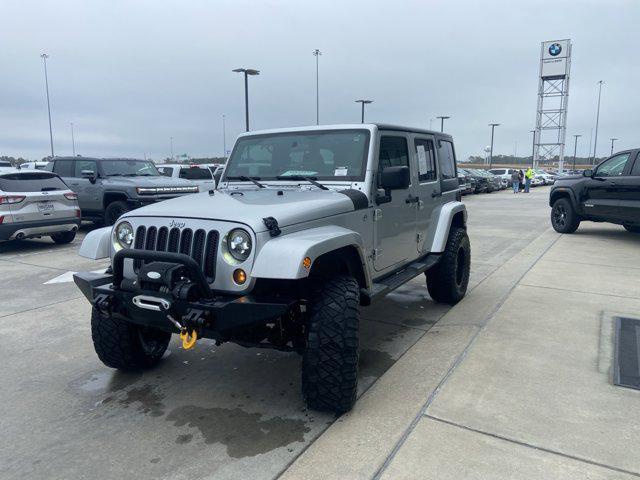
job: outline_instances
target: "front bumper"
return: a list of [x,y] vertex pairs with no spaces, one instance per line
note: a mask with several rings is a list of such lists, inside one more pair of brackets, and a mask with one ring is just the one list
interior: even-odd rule
[[80,225],[80,219],[74,216],[60,219],[50,220],[42,220],[22,222],[15,222],[0,224],[0,240],[11,240],[17,238],[28,238],[51,235],[51,234],[72,231],[76,231]]
[[[185,255],[153,252],[122,250],[114,257],[113,274],[98,274],[90,272],[76,273],[73,280],[91,304],[104,314],[126,321],[167,331],[177,333],[178,329],[169,317],[173,318],[183,325],[198,330],[199,336],[221,340],[227,340],[237,330],[270,322],[292,310],[299,303],[296,299],[284,297],[271,298],[254,295],[235,296],[218,294],[210,290],[197,265],[191,258]],[[161,256],[160,260],[171,261],[186,268],[192,281],[200,286],[201,295],[195,300],[188,300],[175,294],[175,290],[158,291],[140,288],[140,282],[131,282],[123,278],[123,263],[126,258],[155,261],[154,256]]]

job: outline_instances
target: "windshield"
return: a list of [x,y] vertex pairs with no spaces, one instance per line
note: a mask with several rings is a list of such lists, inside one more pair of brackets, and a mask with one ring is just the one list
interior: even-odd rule
[[105,176],[159,176],[160,174],[155,165],[151,161],[137,160],[102,160],[101,163],[102,171]]
[[273,180],[280,176],[310,176],[322,180],[351,181],[364,181],[369,140],[369,130],[329,130],[314,132],[294,132],[282,134],[271,134],[239,138],[229,159],[224,178],[245,176],[258,177],[262,180]]

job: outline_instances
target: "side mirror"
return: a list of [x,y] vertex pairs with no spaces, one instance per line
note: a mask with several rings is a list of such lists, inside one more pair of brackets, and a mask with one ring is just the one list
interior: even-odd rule
[[376,195],[376,203],[379,204],[389,203],[391,200],[391,190],[404,189],[408,188],[410,184],[410,171],[408,166],[393,166],[391,167],[385,167],[380,175],[380,188],[384,189],[384,195]]
[[88,179],[91,183],[95,183],[96,181],[96,173],[91,170],[82,170],[81,173],[82,178]]
[[594,171],[591,169],[587,169],[583,170],[583,176],[586,177],[592,178],[594,174]]
[[408,166],[393,166],[384,168],[381,174],[380,185],[386,192],[391,190],[406,189],[410,186],[410,171]]

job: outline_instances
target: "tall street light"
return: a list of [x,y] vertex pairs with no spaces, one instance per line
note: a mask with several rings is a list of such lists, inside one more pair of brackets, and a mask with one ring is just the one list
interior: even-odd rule
[[577,144],[578,138],[579,138],[583,135],[575,134],[574,135],[574,148],[573,165],[573,169],[575,173],[576,167],[576,162],[577,148]]
[[244,73],[245,97],[245,107],[246,127],[246,131],[249,132],[249,116],[248,93],[248,76],[252,75],[259,75],[260,71],[253,69],[242,68],[238,68],[231,71],[238,73]]
[[363,99],[359,99],[361,100],[356,100],[355,103],[361,103],[361,123],[364,123],[365,113],[365,104],[369,104],[374,102],[371,100]]
[[316,124],[319,125],[319,57],[323,53],[318,49],[313,50],[313,54],[316,58]]
[[601,96],[602,86],[605,82],[601,80],[599,82],[598,80],[599,88],[598,94],[597,111],[596,124],[595,129],[595,133],[593,153],[593,161],[595,164],[596,154],[598,133],[599,119],[600,108]]
[[73,122],[70,122],[71,131],[72,147],[73,155],[75,158],[76,154],[75,149],[74,130],[74,126]]
[[614,147],[614,142],[619,139],[617,138],[613,138],[609,139],[611,140],[611,150],[610,154],[611,156],[613,155]]
[[50,104],[48,84],[47,66],[46,61],[49,55],[45,53],[43,53],[39,56],[43,59],[45,79],[46,94],[48,113],[49,129],[50,133],[50,137],[51,157],[54,157],[54,152],[52,130]]
[[535,138],[536,130],[531,130],[530,133],[532,133],[532,168],[536,167],[535,166],[534,164],[535,148]]
[[170,142],[171,158],[172,163],[174,159],[174,151],[173,142],[173,138],[171,135],[170,140]]
[[434,119],[435,118],[430,118],[429,121],[429,130],[432,130],[432,122]]
[[494,144],[494,131],[495,127],[501,125],[497,123],[490,123],[489,126],[491,126],[491,141],[490,150],[489,167],[489,171],[492,167],[493,146]]
[[435,118],[441,119],[441,132],[443,132],[444,120],[447,119],[452,118],[449,116],[439,116]]
[[226,117],[224,113],[222,116],[223,137],[223,158],[226,158]]

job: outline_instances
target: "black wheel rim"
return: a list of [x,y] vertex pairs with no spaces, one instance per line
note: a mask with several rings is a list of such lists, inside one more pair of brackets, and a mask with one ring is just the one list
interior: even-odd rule
[[456,273],[456,283],[458,286],[462,285],[464,277],[466,264],[466,253],[462,245],[457,252]]
[[165,333],[158,330],[146,328],[140,328],[138,331],[138,336],[144,353],[148,356],[158,356],[163,350]]
[[557,227],[562,228],[566,226],[567,220],[567,210],[564,205],[560,204],[553,207],[553,222]]

